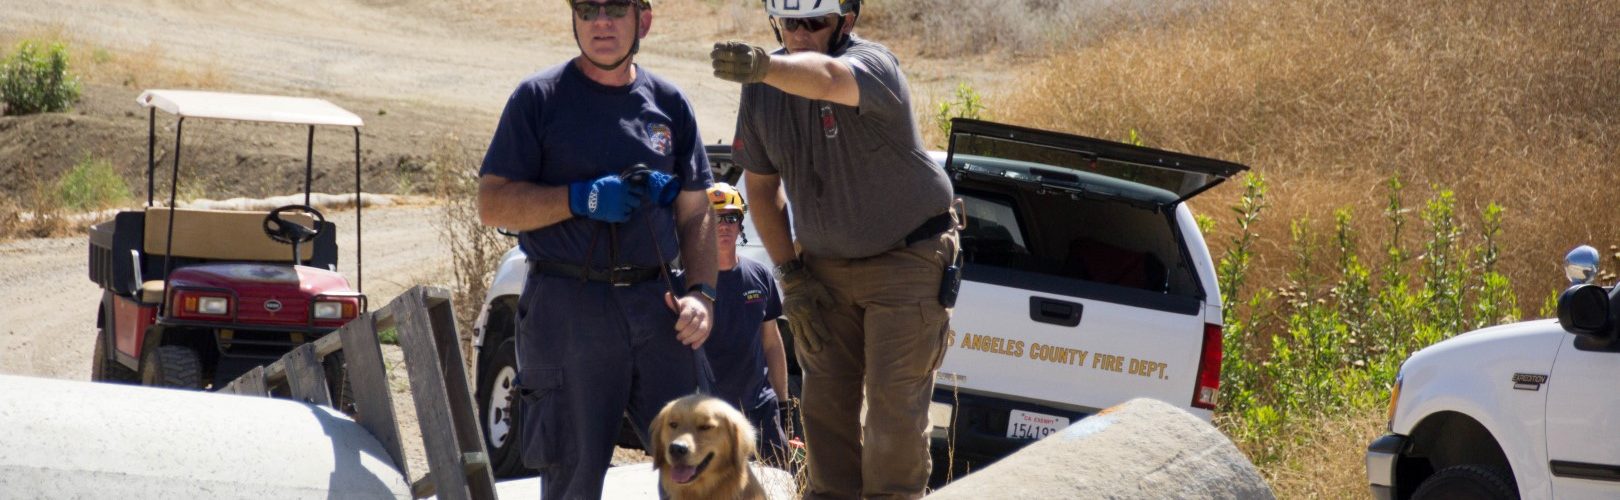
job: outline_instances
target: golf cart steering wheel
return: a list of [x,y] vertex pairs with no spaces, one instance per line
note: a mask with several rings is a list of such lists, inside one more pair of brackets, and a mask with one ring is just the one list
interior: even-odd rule
[[[323,214],[311,206],[294,204],[280,207],[271,211],[264,219],[263,228],[267,236],[279,243],[294,245],[296,258],[296,248],[299,244],[313,240],[320,233],[320,229],[325,221]],[[299,223],[282,218],[283,212],[302,212],[312,217],[315,221],[314,227],[307,227]]]

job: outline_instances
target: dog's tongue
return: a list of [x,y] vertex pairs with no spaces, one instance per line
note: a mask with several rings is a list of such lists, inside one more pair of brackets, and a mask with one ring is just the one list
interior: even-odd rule
[[672,478],[676,483],[683,484],[691,481],[696,472],[697,467],[693,466],[677,465],[673,465],[670,472]]

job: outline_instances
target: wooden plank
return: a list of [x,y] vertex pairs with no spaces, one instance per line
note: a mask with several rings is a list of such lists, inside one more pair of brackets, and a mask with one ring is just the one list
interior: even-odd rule
[[268,396],[267,386],[265,380],[264,370],[263,366],[257,366],[235,379],[219,392],[260,397]]
[[408,481],[411,476],[403,450],[396,416],[394,412],[385,366],[375,331],[375,318],[372,313],[364,313],[338,330],[336,337],[341,338],[348,376],[354,392],[357,422],[371,433],[384,447],[396,467]]
[[323,367],[316,353],[315,344],[307,343],[299,346],[282,358],[287,364],[287,380],[293,399],[319,405],[332,407],[332,399]]
[[425,302],[426,294],[421,287],[414,287],[403,294],[395,318],[400,344],[403,351],[427,458],[432,472],[429,476],[438,499],[455,500],[470,498],[467,478],[463,471],[461,457],[442,368],[433,332],[433,325]]
[[[329,355],[342,349],[343,345],[339,335],[327,334],[316,340],[312,344],[319,359],[324,359]],[[287,376],[287,356],[265,366],[265,378],[268,386],[278,386],[282,384]]]
[[424,295],[434,340],[439,356],[441,372],[440,377],[445,384],[454,432],[462,459],[463,466],[473,498],[495,498],[495,482],[488,464],[488,456],[475,410],[476,406],[461,349],[453,304],[448,290],[429,288]]

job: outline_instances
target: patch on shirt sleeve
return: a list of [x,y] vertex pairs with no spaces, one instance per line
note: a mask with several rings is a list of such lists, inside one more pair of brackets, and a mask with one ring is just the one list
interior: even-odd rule
[[765,299],[765,294],[760,290],[754,289],[756,290],[749,290],[743,294],[744,300],[746,304],[753,304],[763,302]]
[[673,140],[671,130],[668,125],[661,123],[650,123],[647,127],[647,135],[649,144],[659,155],[668,155],[672,148]]

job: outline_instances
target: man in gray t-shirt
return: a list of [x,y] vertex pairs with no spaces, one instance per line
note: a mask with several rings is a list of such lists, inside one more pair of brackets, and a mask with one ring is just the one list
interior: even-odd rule
[[[806,498],[921,497],[930,471],[927,412],[935,373],[942,358],[950,309],[941,303],[941,279],[958,252],[949,180],[922,149],[906,80],[889,49],[850,34],[859,16],[859,1],[766,0],[766,8],[784,49],[772,52],[740,42],[719,42],[711,55],[717,77],[743,83],[733,159],[746,169],[747,191],[760,237],[775,266],[784,291],[784,308],[804,374],[802,409],[810,473]],[[793,229],[790,233],[785,209],[791,205]],[[861,419],[863,395],[867,409],[864,430]]]

